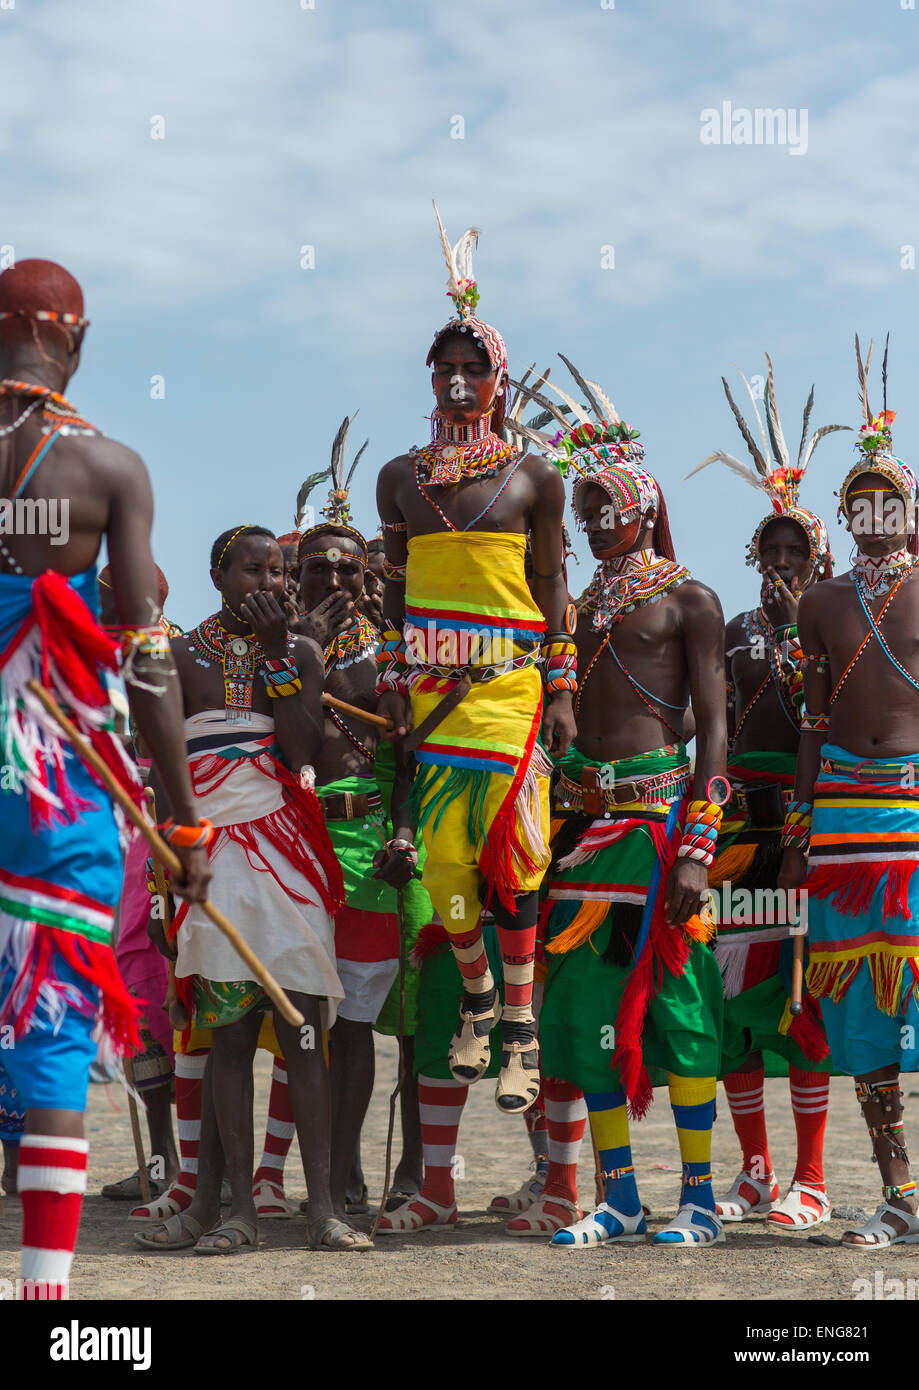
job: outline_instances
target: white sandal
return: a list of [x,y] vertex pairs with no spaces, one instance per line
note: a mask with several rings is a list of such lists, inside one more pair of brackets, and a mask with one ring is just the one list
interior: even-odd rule
[[[195,1195],[195,1190],[179,1183],[174,1183],[160,1197],[147,1204],[134,1208],[129,1215],[128,1221],[145,1222],[151,1221],[164,1222],[170,1218],[179,1215],[189,1207]],[[174,1194],[181,1193],[187,1197],[186,1201],[177,1200]]]
[[[608,1243],[643,1243],[648,1230],[643,1210],[634,1215],[627,1215],[618,1211],[607,1203],[602,1203],[594,1212],[587,1215],[572,1226],[558,1230],[550,1243],[557,1248],[586,1248]],[[618,1222],[622,1229],[620,1233],[612,1233],[601,1217],[608,1217]]]
[[509,1216],[526,1211],[537,1201],[542,1194],[544,1179],[538,1175],[525,1180],[517,1191],[507,1196],[496,1196],[487,1209],[488,1214],[496,1216]]
[[[492,1008],[484,1012],[476,1012],[463,1008],[466,998],[460,1006],[460,1025],[451,1040],[448,1052],[448,1065],[454,1080],[467,1085],[472,1084],[484,1075],[490,1063],[490,1032],[502,1016],[496,988]],[[483,1036],[476,1036],[475,1025],[484,1023],[488,1026]]]
[[[735,1179],[731,1188],[724,1198],[716,1199],[716,1213],[724,1223],[740,1222],[749,1219],[760,1219],[768,1215],[779,1196],[779,1188],[774,1173],[770,1172],[767,1179],[763,1181],[758,1180],[742,1169]],[[741,1188],[746,1186],[754,1189],[758,1195],[758,1201],[754,1204],[745,1196],[741,1194]]]
[[[521,1114],[530,1108],[539,1096],[541,1082],[538,1041],[535,1036],[524,1044],[514,1040],[503,1048],[501,1069],[498,1076],[495,1098],[497,1107],[505,1114]],[[535,1056],[535,1064],[528,1067],[523,1064],[525,1056],[532,1061]]]
[[[538,1198],[526,1212],[507,1222],[504,1228],[506,1234],[513,1237],[539,1237],[549,1236],[578,1222],[584,1214],[576,1204],[565,1198],[543,1195]],[[549,1206],[560,1208],[569,1213],[569,1219],[564,1219],[548,1210]]]
[[[831,1204],[825,1192],[798,1182],[793,1182],[788,1192],[782,1201],[775,1204],[766,1219],[767,1227],[772,1231],[793,1233],[803,1229],[809,1229],[830,1220]],[[818,1201],[819,1209],[803,1202],[799,1194],[806,1193]],[[777,1219],[780,1214],[791,1218],[788,1222]]]
[[[858,1251],[881,1249],[897,1244],[919,1244],[919,1213],[913,1214],[894,1207],[885,1201],[877,1207],[875,1213],[862,1227],[844,1232],[841,1244],[843,1248]],[[890,1221],[884,1219],[885,1215],[896,1216],[907,1223],[908,1229],[903,1233],[898,1233]],[[844,1239],[848,1235],[858,1235],[865,1238],[864,1243],[855,1243]]]
[[287,1198],[282,1186],[264,1177],[253,1189],[253,1199],[258,1219],[288,1219],[300,1213],[301,1205],[299,1201]]
[[[697,1248],[725,1241],[721,1220],[713,1210],[690,1203],[681,1205],[675,1218],[654,1235],[653,1241],[654,1245],[684,1249]],[[712,1222],[717,1229],[713,1232],[707,1222]],[[697,1215],[706,1219],[701,1222],[696,1219]]]
[[[382,1217],[378,1227],[378,1234],[409,1233],[438,1226],[453,1225],[458,1221],[458,1211],[456,1205],[448,1207],[439,1205],[432,1200],[419,1194],[406,1202],[396,1210]],[[414,1209],[420,1204],[435,1214],[435,1221],[426,1221],[421,1213]]]

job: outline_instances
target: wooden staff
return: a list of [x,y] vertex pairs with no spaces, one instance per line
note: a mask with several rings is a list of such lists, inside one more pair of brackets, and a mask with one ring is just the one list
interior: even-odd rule
[[[175,969],[175,960],[169,957],[167,992],[162,1005],[173,1028],[182,1032],[188,1025],[189,1021],[187,1010],[177,996]],[[168,931],[171,924],[168,890],[162,864],[154,857],[153,866],[156,891],[162,905],[162,919],[165,936],[168,942]],[[155,794],[149,786],[145,792],[154,825],[157,821]]]
[[405,995],[406,971],[406,931],[403,889],[398,889],[397,898],[400,944],[399,976],[398,1071],[396,1084],[389,1098],[389,1113],[385,1160],[384,1188],[371,1231],[371,1240],[375,1241],[390,1193],[392,1151],[397,1100],[402,1090],[406,1076],[404,1049]]
[[803,966],[805,937],[806,933],[801,932],[795,935],[793,945],[792,986],[789,1006],[791,1015],[800,1016],[802,1012],[803,976]]
[[132,1059],[125,1057],[123,1063],[125,1078],[130,1089],[128,1095],[130,1118],[142,1200],[145,1205],[151,1202],[151,1192],[148,1170],[146,1164],[138,1108],[134,1093],[135,1079]]
[[[148,841],[154,854],[181,882],[184,876],[180,859],[147,820],[143,813],[116,780],[103,760],[83,738],[52,697],[35,679],[27,682],[27,687],[66,734],[74,749],[84,762],[95,771],[113,799],[117,801],[128,818]],[[262,985],[274,1005],[291,1025],[298,1028],[306,1022],[303,1015],[293,1006],[285,993],[233,925],[210,900],[206,899],[200,906],[205,914],[229,940],[251,973]]]
[[358,720],[387,731],[393,728],[393,721],[342,701],[324,692],[321,696],[321,702],[324,706],[335,709],[339,713],[352,717]]

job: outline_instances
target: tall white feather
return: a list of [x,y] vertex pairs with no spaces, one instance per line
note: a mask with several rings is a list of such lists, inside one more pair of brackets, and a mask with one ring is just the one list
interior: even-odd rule
[[479,234],[479,228],[469,228],[462,235],[453,248],[452,255],[453,265],[457,280],[466,279],[473,280],[472,251],[477,245]]
[[713,462],[722,462],[759,492],[768,492],[760,475],[755,471],[728,453],[721,451],[717,451],[709,456],[686,476],[686,481]]

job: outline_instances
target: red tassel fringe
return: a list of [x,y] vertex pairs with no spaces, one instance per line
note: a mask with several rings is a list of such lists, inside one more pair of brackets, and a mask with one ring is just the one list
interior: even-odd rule
[[103,1028],[120,1056],[141,1050],[139,1023],[147,1001],[135,999],[128,991],[118,971],[114,951],[107,945],[91,942],[73,932],[38,924],[35,939],[35,957],[28,996],[13,1022],[14,1035],[23,1035],[28,1029],[41,987],[52,975],[52,954],[55,947],[69,966],[89,984],[99,989]]
[[819,1006],[813,996],[805,994],[802,1001],[803,1006],[802,1013],[792,1019],[788,1034],[797,1044],[808,1059],[815,1062],[821,1062],[827,1058],[830,1052],[826,1038]]
[[514,860],[522,865],[526,874],[532,876],[538,869],[516,833],[516,802],[531,761],[542,718],[542,699],[531,726],[524,753],[507,794],[488,832],[487,842],[479,859],[479,867],[485,879],[484,905],[488,907],[495,892],[503,908],[512,913],[517,911],[513,895],[521,890]]
[[859,916],[870,910],[872,900],[886,874],[882,913],[885,919],[894,916],[906,918],[911,916],[908,897],[910,882],[919,862],[914,860],[900,860],[892,863],[876,861],[818,866],[809,872],[804,886],[807,892],[818,898],[833,898],[833,908],[842,915]]

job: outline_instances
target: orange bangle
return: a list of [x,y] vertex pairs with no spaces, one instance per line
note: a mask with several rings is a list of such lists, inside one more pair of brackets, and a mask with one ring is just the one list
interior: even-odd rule
[[185,826],[176,824],[174,819],[170,817],[157,828],[167,843],[182,848],[196,849],[205,847],[209,844],[215,833],[213,825],[209,820],[202,818],[197,826]]

